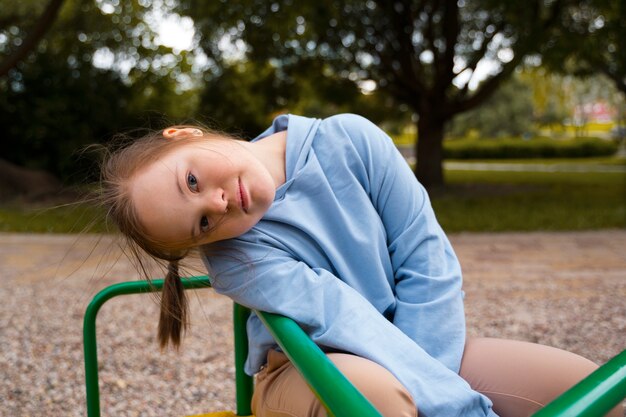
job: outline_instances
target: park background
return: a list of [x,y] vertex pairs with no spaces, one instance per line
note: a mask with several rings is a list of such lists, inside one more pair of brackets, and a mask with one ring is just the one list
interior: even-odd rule
[[[277,114],[291,113],[320,118],[347,111],[368,117],[390,134],[430,195],[440,223],[451,238],[465,269],[469,333],[536,341],[575,351],[602,363],[626,347],[626,255],[626,22],[626,1],[592,0],[476,1],[238,1],[0,0],[0,285],[4,302],[0,310],[0,415],[84,415],[80,321],[89,298],[107,284],[139,277],[121,252],[112,227],[91,199],[97,190],[99,152],[91,144],[106,144],[120,131],[133,136],[174,123],[197,122],[246,138],[257,136]],[[216,406],[233,407],[228,302],[208,292],[198,295],[190,344],[180,358],[171,352],[160,355],[152,341],[155,313],[153,300],[132,299],[102,312],[102,341],[108,360],[102,366],[105,415],[164,415],[201,412]]]

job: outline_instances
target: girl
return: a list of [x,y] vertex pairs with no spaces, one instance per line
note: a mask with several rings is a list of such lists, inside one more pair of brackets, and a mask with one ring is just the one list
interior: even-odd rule
[[[594,363],[570,353],[529,343],[490,339],[466,339],[460,265],[449,242],[436,220],[427,195],[387,135],[364,118],[354,115],[340,115],[321,120],[291,115],[278,116],[270,128],[250,142],[239,141],[195,127],[172,127],[136,142],[109,157],[103,166],[103,183],[110,216],[129,240],[156,258],[170,262],[163,292],[159,334],[161,345],[178,344],[187,319],[184,293],[178,275],[178,264],[193,248],[198,250],[208,270],[214,290],[254,309],[281,314],[293,318],[384,416],[390,416],[462,416],[528,416],[595,369]],[[255,416],[323,416],[324,410],[256,316],[251,315],[247,327],[250,345],[245,371],[258,376],[252,406]]]

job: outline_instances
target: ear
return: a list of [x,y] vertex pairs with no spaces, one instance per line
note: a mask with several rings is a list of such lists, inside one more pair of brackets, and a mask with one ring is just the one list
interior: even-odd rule
[[174,140],[186,137],[193,136],[202,136],[203,132],[197,128],[181,128],[169,127],[163,130],[163,137],[170,139],[174,139]]

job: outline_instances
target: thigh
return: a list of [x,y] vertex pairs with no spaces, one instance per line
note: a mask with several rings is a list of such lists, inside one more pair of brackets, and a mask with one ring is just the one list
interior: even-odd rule
[[[467,341],[463,357],[460,373],[463,378],[469,382],[473,389],[482,393],[494,402],[494,411],[502,417],[519,417],[531,415],[595,370],[598,366],[581,356],[556,348],[526,342],[489,338],[472,338]],[[608,415],[614,417],[622,415],[615,409]]]
[[[321,417],[326,416],[326,411],[314,395],[306,383],[284,354],[271,350],[268,355],[268,363],[266,368],[259,373],[252,403],[252,409],[257,417]],[[384,416],[413,417],[417,415],[417,410],[409,393],[391,373],[379,365],[366,359],[353,355],[336,353],[332,353],[327,356],[337,367],[372,403]]]

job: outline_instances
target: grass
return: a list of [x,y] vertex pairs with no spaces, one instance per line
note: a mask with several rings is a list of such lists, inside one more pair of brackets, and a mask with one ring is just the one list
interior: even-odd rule
[[[613,172],[512,172],[445,170],[447,185],[445,190],[431,192],[431,198],[438,219],[446,232],[480,231],[580,230],[610,228],[626,228],[626,174]],[[0,207],[0,232],[92,233],[106,232],[102,210],[85,204],[74,204],[52,208],[26,208],[16,205]],[[608,158],[590,158],[584,159],[489,161],[512,163],[569,163],[596,165],[626,165],[626,159]]]
[[626,157],[587,157],[585,158],[537,158],[515,159],[482,159],[478,160],[470,159],[446,159],[446,162],[480,163],[488,164],[493,163],[520,164],[562,165],[578,165],[587,166],[591,165],[596,166],[600,165],[607,166],[626,166]]
[[443,229],[449,232],[468,231],[509,231],[554,230],[578,230],[626,227],[626,173],[611,173],[513,172],[473,171],[449,171],[446,172],[447,190],[431,193],[433,206]]
[[60,233],[97,233],[106,231],[103,210],[84,203],[65,205],[54,207],[25,207],[14,204],[8,206],[0,207],[0,232]]

